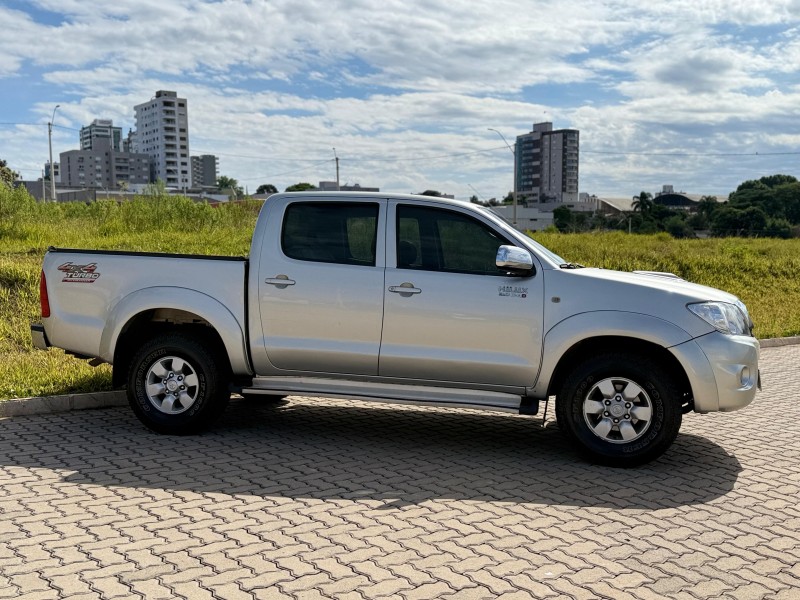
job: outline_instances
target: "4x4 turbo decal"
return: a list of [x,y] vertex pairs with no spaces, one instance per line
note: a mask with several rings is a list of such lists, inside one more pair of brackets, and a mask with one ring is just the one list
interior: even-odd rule
[[92,263],[85,265],[76,265],[70,262],[59,265],[58,270],[66,274],[61,282],[73,282],[92,283],[100,277],[100,273],[96,271],[97,267],[96,263]]

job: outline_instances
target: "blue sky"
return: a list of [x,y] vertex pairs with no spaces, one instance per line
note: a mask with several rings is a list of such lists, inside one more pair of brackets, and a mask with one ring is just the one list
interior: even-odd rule
[[644,190],[655,192],[665,183],[692,194],[727,194],[742,181],[774,173],[800,174],[800,0],[543,1],[383,0],[217,0],[8,0],[0,2],[0,156],[27,178],[37,178],[47,157],[47,122],[58,103],[53,140],[54,154],[78,147],[78,129],[96,118],[110,118],[126,131],[135,126],[132,107],[166,88],[188,99],[190,152],[218,154],[221,173],[234,177],[252,191],[263,182],[282,188],[300,181],[316,182],[335,178],[333,147],[340,159],[342,181],[404,193],[435,189],[466,199],[477,190],[483,198],[504,196],[512,187],[512,155],[491,127],[511,140],[542,120],[581,131],[580,190],[606,196],[630,196]]

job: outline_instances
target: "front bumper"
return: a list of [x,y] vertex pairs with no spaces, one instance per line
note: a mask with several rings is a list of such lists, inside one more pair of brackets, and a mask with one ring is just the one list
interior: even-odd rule
[[50,344],[43,326],[42,324],[34,323],[30,325],[33,345],[36,349],[47,350],[50,346]]
[[670,349],[683,366],[691,384],[694,401],[694,411],[702,413],[721,411],[725,412],[741,409],[751,403],[760,387],[760,376],[758,366],[760,345],[757,339],[745,336],[735,336],[714,332],[681,344]]

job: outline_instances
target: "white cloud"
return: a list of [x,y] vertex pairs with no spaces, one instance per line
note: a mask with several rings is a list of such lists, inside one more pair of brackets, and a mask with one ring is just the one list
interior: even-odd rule
[[[133,127],[133,106],[149,98],[157,89],[172,89],[189,99],[191,149],[220,153],[223,172],[248,181],[274,175],[276,185],[331,178],[332,147],[336,147],[349,179],[407,192],[432,187],[468,197],[471,184],[490,196],[505,194],[511,187],[511,155],[488,126],[501,130],[511,140],[541,119],[582,130],[581,183],[585,191],[637,191],[673,175],[685,178],[684,188],[705,192],[734,187],[751,166],[745,159],[668,157],[664,153],[794,148],[800,96],[800,0],[680,0],[643,3],[638,0],[593,1],[496,0],[492,2],[369,0],[270,0],[201,2],[192,0],[30,0],[38,9],[52,12],[52,21],[36,21],[18,2],[15,9],[0,6],[4,34],[0,39],[0,85],[21,86],[24,98],[37,97],[24,120],[48,121],[54,104],[61,103],[57,123],[76,129],[96,118],[113,118],[117,125]],[[0,129],[0,154],[22,169],[39,169],[46,156],[46,137],[39,128]],[[57,128],[53,146],[63,150],[76,145],[77,132]],[[594,155],[591,150],[628,153]],[[771,162],[780,171],[789,162]]]

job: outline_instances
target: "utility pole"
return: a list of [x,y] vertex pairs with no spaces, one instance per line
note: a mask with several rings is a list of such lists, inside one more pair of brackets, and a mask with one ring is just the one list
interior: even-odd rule
[[55,182],[54,167],[52,151],[52,129],[56,110],[61,106],[56,104],[52,114],[51,120],[48,124],[49,159],[50,167],[50,178],[51,200],[55,202],[56,201],[55,188]]
[[512,222],[516,229],[517,221],[517,163],[515,150],[511,147],[502,133],[497,130],[489,127],[488,130],[493,131],[498,134],[511,152],[514,158],[513,181],[512,201],[513,205],[513,213]]
[[339,164],[339,159],[336,153],[336,150],[334,146],[333,150],[335,158],[336,172],[336,187],[337,191],[340,191],[340,185]]

